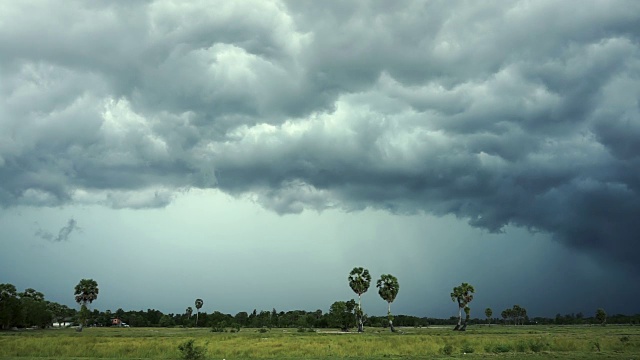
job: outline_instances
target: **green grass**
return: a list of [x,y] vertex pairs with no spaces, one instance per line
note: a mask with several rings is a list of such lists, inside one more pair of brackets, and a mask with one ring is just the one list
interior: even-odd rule
[[454,332],[447,328],[400,329],[401,333],[391,333],[382,329],[368,328],[364,334],[351,333],[343,334],[320,330],[316,333],[299,332],[295,329],[274,329],[263,334],[254,329],[243,329],[238,333],[212,333],[209,329],[155,328],[87,328],[80,334],[71,329],[60,329],[0,332],[0,359],[180,359],[178,345],[190,339],[195,339],[195,345],[205,347],[208,359],[370,359],[502,359],[640,359],[640,327],[624,326],[593,327],[495,326],[472,326],[465,332]]

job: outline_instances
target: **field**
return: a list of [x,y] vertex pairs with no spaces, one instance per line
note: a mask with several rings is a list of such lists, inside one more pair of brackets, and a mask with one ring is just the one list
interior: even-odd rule
[[207,329],[159,328],[86,328],[81,334],[72,329],[9,331],[0,332],[0,359],[180,359],[181,355],[178,346],[188,340],[195,339],[195,346],[205,347],[207,359],[374,359],[504,359],[640,359],[640,326],[559,326],[555,327],[535,326],[472,326],[465,332],[454,332],[447,328],[401,328],[399,333],[389,333],[383,329],[367,328],[364,334],[346,333],[324,330],[313,332],[301,332],[296,329],[274,329],[264,332],[253,329],[242,329],[237,333],[214,333]]

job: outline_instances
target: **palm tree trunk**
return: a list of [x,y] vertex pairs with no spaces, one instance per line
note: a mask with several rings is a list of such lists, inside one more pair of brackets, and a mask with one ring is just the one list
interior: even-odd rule
[[364,331],[363,328],[363,313],[361,307],[361,294],[358,294],[359,298],[358,307],[359,311],[358,316],[358,332],[362,333]]
[[388,306],[388,320],[391,332],[395,332],[395,327],[394,329],[393,322],[391,317],[390,304],[391,304],[389,301]]

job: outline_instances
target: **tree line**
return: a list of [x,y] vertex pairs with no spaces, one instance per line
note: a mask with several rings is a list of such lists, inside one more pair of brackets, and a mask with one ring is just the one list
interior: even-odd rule
[[[35,327],[47,328],[53,324],[89,326],[112,326],[114,318],[133,326],[138,327],[206,327],[219,331],[246,328],[339,328],[344,330],[355,329],[363,331],[364,326],[392,328],[397,326],[424,327],[432,325],[451,325],[459,330],[467,325],[480,324],[529,325],[533,324],[560,325],[603,324],[640,324],[640,313],[633,316],[618,314],[608,316],[603,309],[598,309],[592,317],[586,317],[583,313],[561,315],[551,318],[538,317],[530,318],[524,308],[518,304],[501,312],[501,318],[492,318],[493,312],[490,308],[485,309],[485,318],[471,318],[469,305],[473,299],[473,287],[464,283],[453,288],[451,299],[457,306],[458,314],[447,319],[401,315],[391,316],[391,304],[398,294],[399,288],[397,279],[388,274],[377,281],[378,294],[388,305],[387,316],[369,316],[363,311],[362,296],[370,286],[371,276],[365,268],[355,268],[348,276],[348,284],[358,297],[358,303],[354,299],[334,302],[326,313],[320,309],[313,311],[297,310],[289,311],[265,310],[241,311],[234,315],[216,311],[209,313],[201,310],[205,301],[198,299],[194,302],[196,312],[190,305],[183,313],[164,313],[159,310],[151,309],[135,311],[90,309],[92,302],[97,299],[99,292],[97,283],[91,279],[82,279],[75,288],[74,297],[79,306],[79,310],[54,302],[46,300],[44,294],[32,288],[19,292],[13,284],[0,284],[0,329]],[[463,323],[462,316],[464,310],[465,316]]]

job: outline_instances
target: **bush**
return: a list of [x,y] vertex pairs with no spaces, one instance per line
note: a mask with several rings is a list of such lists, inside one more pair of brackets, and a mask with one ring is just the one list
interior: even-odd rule
[[199,360],[204,359],[205,355],[205,348],[201,347],[194,346],[195,339],[190,340],[186,341],[178,346],[179,351],[180,350],[182,355],[182,359],[187,360]]
[[469,354],[474,352],[475,350],[472,345],[468,343],[464,343],[462,346],[461,352],[464,354]]
[[263,333],[265,333],[269,331],[268,329],[264,328],[260,328],[258,331],[258,332]]
[[447,344],[443,347],[442,352],[443,354],[448,355],[452,355],[454,351],[453,345],[449,344]]
[[511,351],[512,351],[512,347],[510,345],[504,344],[489,345],[491,344],[485,346],[485,351],[489,353],[491,352],[496,353],[505,353]]
[[532,340],[529,345],[529,346],[531,350],[532,351],[537,353],[549,348],[549,344],[545,341],[541,339],[535,339],[537,340]]

